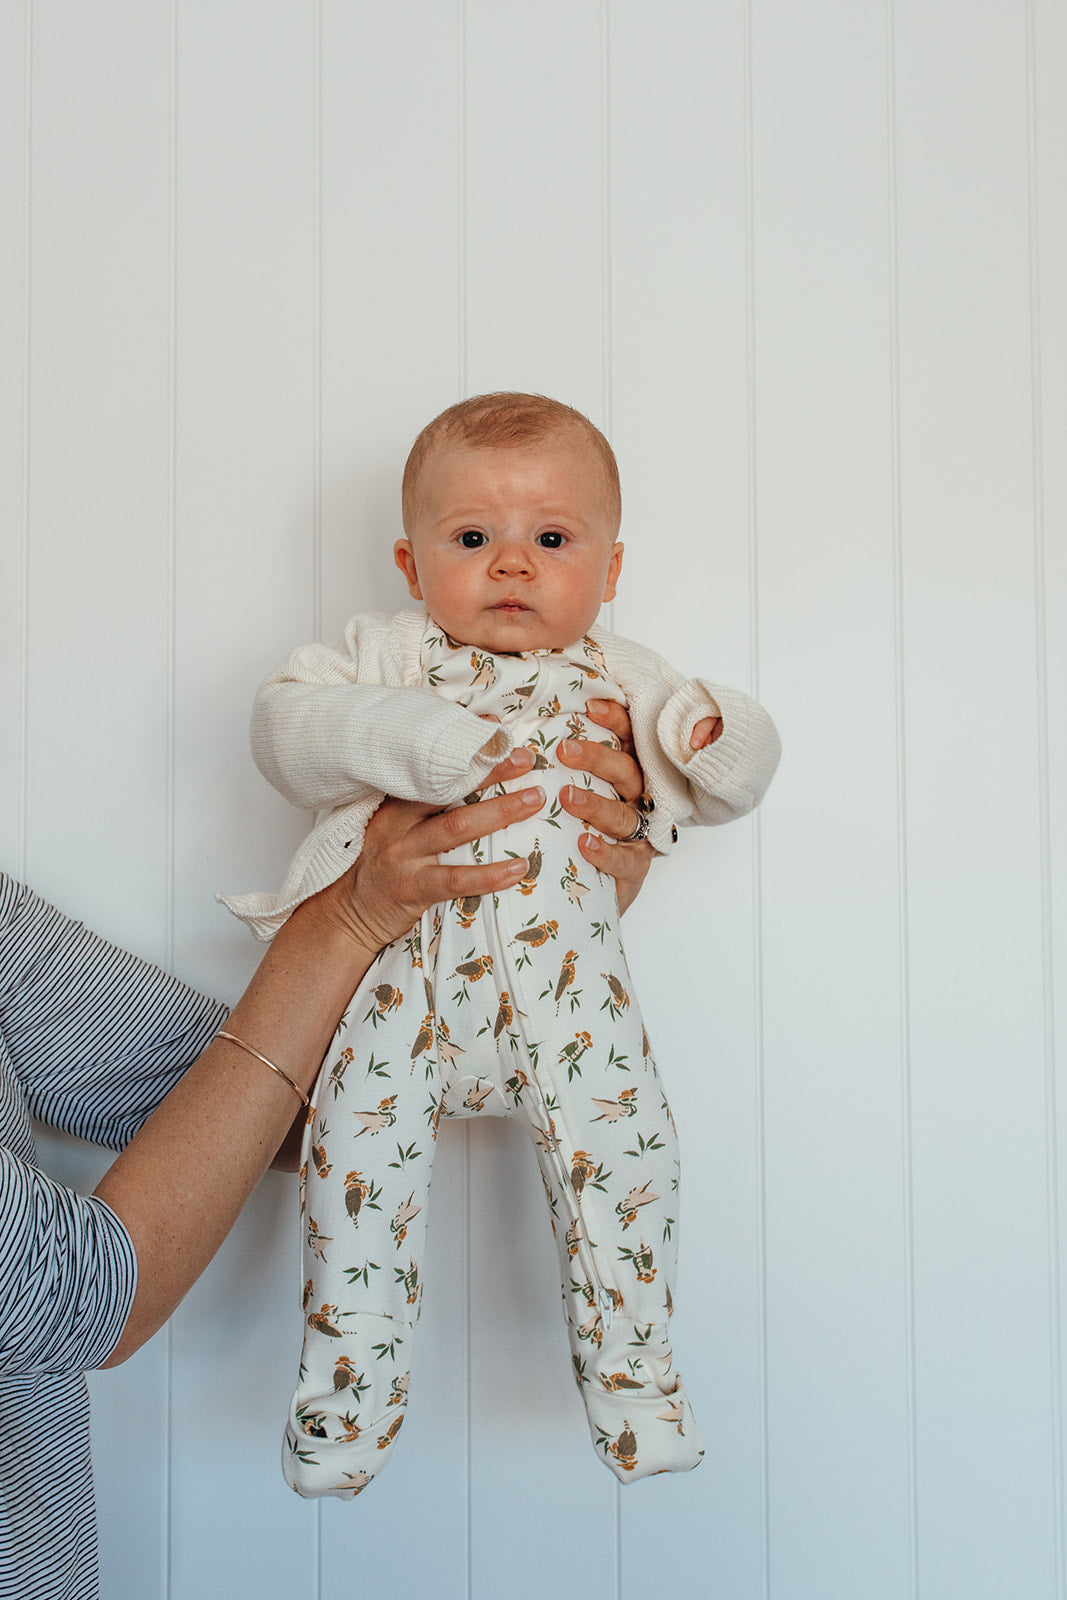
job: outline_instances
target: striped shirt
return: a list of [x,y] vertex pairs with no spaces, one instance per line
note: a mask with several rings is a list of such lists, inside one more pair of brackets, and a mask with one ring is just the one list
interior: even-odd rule
[[105,1360],[124,1326],[136,1285],[136,1258],[127,1230],[106,1204],[50,1181],[36,1166],[30,1118],[117,1150],[123,1146],[216,1030],[226,1012],[214,1002],[93,934],[0,872],[0,1600],[93,1600],[97,1593],[96,1529],[89,1452],[88,1400],[83,1373]]

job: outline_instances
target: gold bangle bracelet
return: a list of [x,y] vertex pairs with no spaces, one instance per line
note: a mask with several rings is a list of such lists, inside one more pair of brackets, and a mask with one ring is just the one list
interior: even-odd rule
[[295,1081],[281,1068],[260,1053],[244,1041],[231,1033],[219,1029],[216,1037],[229,1040],[254,1057],[284,1080],[293,1090],[299,1098],[306,1109],[311,1109],[311,1103],[309,1097],[303,1092]]

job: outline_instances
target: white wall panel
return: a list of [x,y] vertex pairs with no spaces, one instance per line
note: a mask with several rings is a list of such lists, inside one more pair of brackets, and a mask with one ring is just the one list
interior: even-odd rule
[[415,28],[408,7],[323,7],[321,382],[322,436],[322,632],[332,639],[355,611],[398,609],[409,602],[406,585],[393,563],[392,544],[400,534],[400,479],[407,452],[421,426],[460,395],[462,356],[461,264],[463,224],[458,202],[461,188],[462,66],[459,4],[422,7]]
[[48,893],[64,893],[67,905],[91,904],[107,862],[121,857],[126,869],[115,877],[101,923],[158,958],[163,952],[160,899],[164,881],[164,753],[166,661],[168,160],[168,18],[165,4],[115,4],[102,17],[47,2],[34,7],[32,60],[30,353],[28,490],[30,531],[28,589],[29,720],[27,869]]
[[1053,1357],[1052,1390],[1055,1457],[1053,1486],[1061,1563],[1064,1544],[1064,1361],[1065,1291],[1063,1253],[1067,1175],[1067,1145],[1063,1137],[1065,1105],[1062,1074],[1057,1074],[1057,1055],[1062,1062],[1064,1028],[1067,1015],[1067,968],[1062,957],[1067,931],[1067,729],[1063,716],[1062,687],[1067,681],[1067,463],[1061,442],[1067,435],[1067,102],[1061,90],[1067,68],[1067,17],[1060,6],[1036,4],[1032,42],[1033,148],[1034,301],[1036,432],[1035,468],[1038,574],[1044,581],[1035,598],[1040,625],[1039,690],[1043,700],[1040,739],[1047,762],[1042,823],[1045,832],[1047,880],[1045,973],[1046,1079],[1050,1129],[1050,1219],[1056,1251],[1050,1276],[1050,1331]]
[[[781,3],[755,7],[752,43],[754,383],[760,690],[779,718],[787,750],[775,803],[763,823],[770,1575],[776,1595],[861,1594],[893,1600],[907,1592],[910,1569],[907,1308],[898,871],[899,829],[894,638],[892,397],[885,36],[882,8],[827,2],[799,14]],[[862,883],[863,917],[841,910]],[[819,71],[797,70],[806,53]]]
[[[608,1600],[1064,1600],[1064,1092],[1057,1072],[1067,917],[1067,466],[1067,24],[1061,1],[725,0],[368,3],[23,0],[0,15],[0,739],[0,861],[100,928],[232,999],[259,954],[213,893],[274,884],[304,826],[254,771],[245,730],[254,683],[294,644],[406,599],[392,562],[403,458],[420,425],[461,393],[511,386],[557,393],[610,427],[623,470],[627,556],[613,622],[681,666],[758,692],[782,727],[784,763],[760,818],[684,836],[627,921],[630,964],[679,1124],[685,1174],[676,1345],[709,1450],[699,1471],[619,1490],[593,1452],[570,1370],[543,1194],[526,1138],[498,1121],[442,1130],[410,1417],[390,1471],[354,1504],[303,1505],[281,1482],[279,1438],[301,1340],[295,1183],[272,1175],[171,1327],[125,1368],[91,1379],[106,1600],[541,1597]],[[85,1189],[109,1158],[46,1136],[43,1164]]]
[[535,8],[465,0],[464,182],[466,363],[464,377],[467,393],[514,388],[555,395],[603,421],[605,308],[603,92],[604,46],[601,0],[547,0]]
[[900,4],[896,20],[905,672],[916,1262],[916,1372],[919,1424],[920,1578],[944,1596],[1000,1596],[1008,1585],[1039,1597],[1054,1593],[1045,1103],[1036,683],[1026,45],[1023,8],[943,6],[935,13]]

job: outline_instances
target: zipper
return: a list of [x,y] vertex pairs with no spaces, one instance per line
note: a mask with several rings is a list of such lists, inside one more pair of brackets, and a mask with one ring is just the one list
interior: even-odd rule
[[[577,1225],[577,1257],[585,1273],[593,1299],[593,1304],[600,1317],[603,1331],[612,1329],[616,1306],[616,1296],[605,1283],[598,1269],[587,1234],[580,1200],[552,1129],[553,1124],[537,1074],[530,1065],[528,1082],[538,1098],[543,1130],[551,1141],[550,1155],[556,1167],[559,1186],[570,1206],[572,1223]],[[529,703],[539,701],[546,676],[545,658],[536,656],[536,677]],[[508,976],[518,1018],[518,995],[522,987],[511,961],[507,958]],[[498,941],[502,952],[508,948],[506,939],[502,937]],[[521,1021],[517,1024],[528,1047]],[[527,1047],[526,1060],[529,1065],[530,1055]]]

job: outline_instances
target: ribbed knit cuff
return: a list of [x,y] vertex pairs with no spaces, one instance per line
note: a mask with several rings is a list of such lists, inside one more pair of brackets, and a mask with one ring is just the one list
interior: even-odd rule
[[514,744],[514,735],[503,726],[491,723],[460,707],[440,702],[442,708],[456,714],[442,719],[442,725],[424,752],[430,787],[428,793],[439,803],[452,804],[480,786],[490,771],[509,754]]

